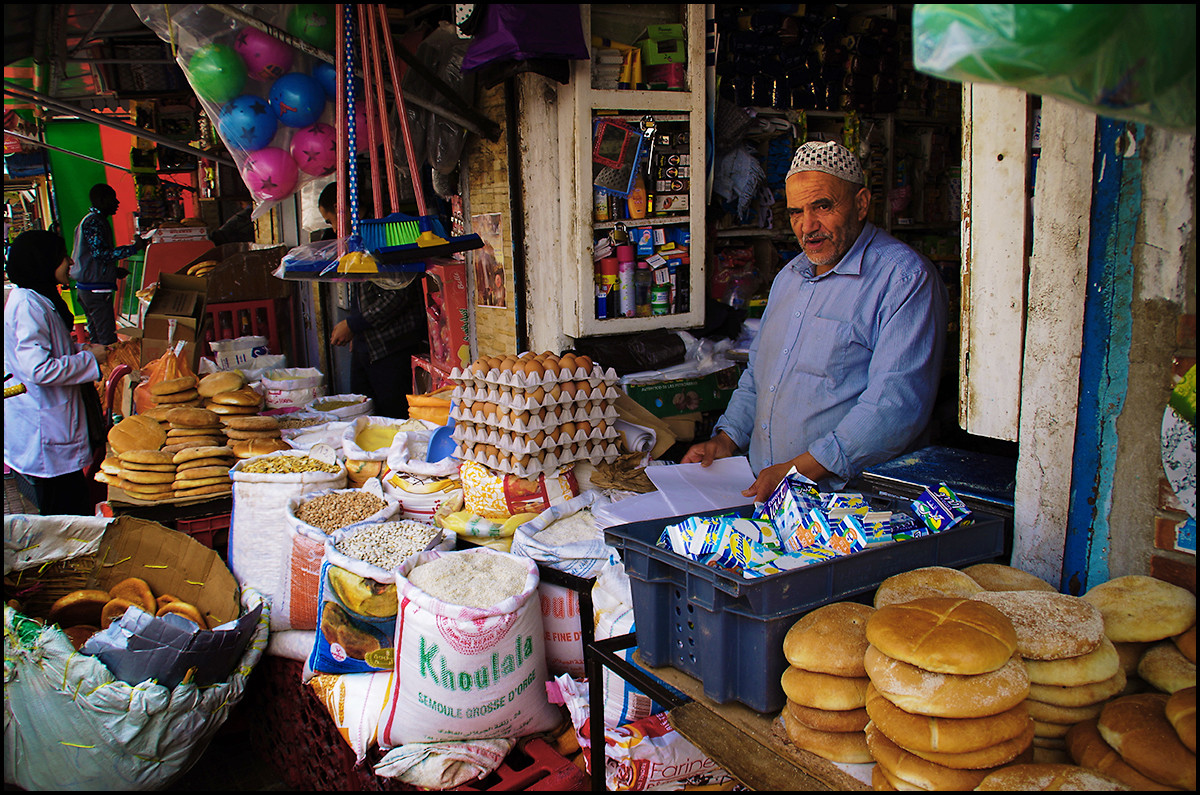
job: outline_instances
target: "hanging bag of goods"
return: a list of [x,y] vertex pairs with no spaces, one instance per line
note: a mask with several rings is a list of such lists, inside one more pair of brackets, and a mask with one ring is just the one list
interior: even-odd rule
[[307,493],[289,500],[286,513],[289,546],[282,591],[275,605],[275,611],[283,614],[279,624],[287,623],[289,629],[315,630],[318,622],[318,598],[321,568],[325,553],[327,540],[338,537],[343,528],[362,522],[381,522],[391,519],[399,509],[399,503],[384,496],[378,480],[373,480],[365,488],[327,489]]
[[326,539],[319,577],[319,593],[314,601],[319,610],[319,623],[305,673],[306,678],[315,673],[339,674],[390,671],[394,668],[395,625],[399,605],[394,570],[411,556],[433,548],[444,550],[453,549],[455,534],[424,523],[405,520],[388,520],[380,522],[365,522],[349,527]]
[[[267,596],[274,606],[286,602],[287,575],[291,543],[287,526],[288,502],[299,496],[324,489],[340,489],[346,486],[346,471],[331,447],[317,446],[307,453],[294,450],[280,451],[241,460],[230,469],[230,478],[233,484],[233,504],[228,544],[229,565],[240,585],[251,586]],[[272,632],[290,629],[290,618],[281,610],[271,610],[271,628]]]
[[515,738],[552,729],[561,723],[561,712],[546,699],[547,676],[541,615],[537,597],[538,571],[534,561],[484,547],[452,552],[427,551],[407,560],[395,573],[400,602],[395,635],[396,676],[380,723],[379,747],[390,748],[412,743],[470,739]]

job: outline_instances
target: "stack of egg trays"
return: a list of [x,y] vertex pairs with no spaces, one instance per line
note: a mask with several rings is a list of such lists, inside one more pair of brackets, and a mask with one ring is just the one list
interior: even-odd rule
[[[449,378],[455,385],[452,396],[456,458],[473,461],[495,471],[527,478],[556,472],[564,467],[585,460],[594,464],[617,459],[619,452],[617,441],[619,434],[612,422],[619,417],[615,407],[617,374],[613,369],[604,370],[597,364],[588,369],[581,367],[572,372],[525,375],[493,368],[485,374],[454,368]],[[568,423],[578,426],[573,434],[564,426]]]

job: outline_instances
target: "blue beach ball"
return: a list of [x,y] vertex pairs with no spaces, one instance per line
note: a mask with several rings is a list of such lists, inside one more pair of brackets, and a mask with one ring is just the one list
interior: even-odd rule
[[270,144],[278,128],[278,122],[269,102],[264,98],[248,94],[237,97],[222,107],[218,116],[218,130],[227,146],[251,152],[264,148]]
[[304,73],[292,72],[277,79],[272,85],[269,92],[270,103],[279,122],[291,127],[306,127],[319,120],[323,112],[326,101],[325,90],[317,79]]

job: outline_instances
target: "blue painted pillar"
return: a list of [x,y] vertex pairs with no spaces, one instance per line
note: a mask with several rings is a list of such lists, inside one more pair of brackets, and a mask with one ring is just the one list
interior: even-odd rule
[[1144,134],[1144,126],[1101,118],[1098,122],[1084,320],[1080,375],[1080,388],[1068,520],[1061,581],[1064,591],[1079,596],[1092,586],[1109,579],[1110,528],[1108,523],[1119,443],[1116,427],[1127,394],[1132,333],[1133,249],[1142,196],[1140,149]]

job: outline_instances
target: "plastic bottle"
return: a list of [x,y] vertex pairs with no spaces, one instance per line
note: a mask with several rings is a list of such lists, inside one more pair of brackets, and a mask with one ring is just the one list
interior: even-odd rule
[[617,316],[624,317],[635,317],[634,273],[635,269],[634,250],[632,245],[617,246],[618,272],[617,288],[618,296],[618,307]]
[[648,263],[644,261],[639,261],[636,268],[635,279],[635,317],[651,317],[650,293],[652,284],[652,278]]
[[627,200],[627,211],[629,219],[642,219],[646,217],[647,209],[647,191],[644,179],[640,172],[635,179],[633,190],[629,194]]

